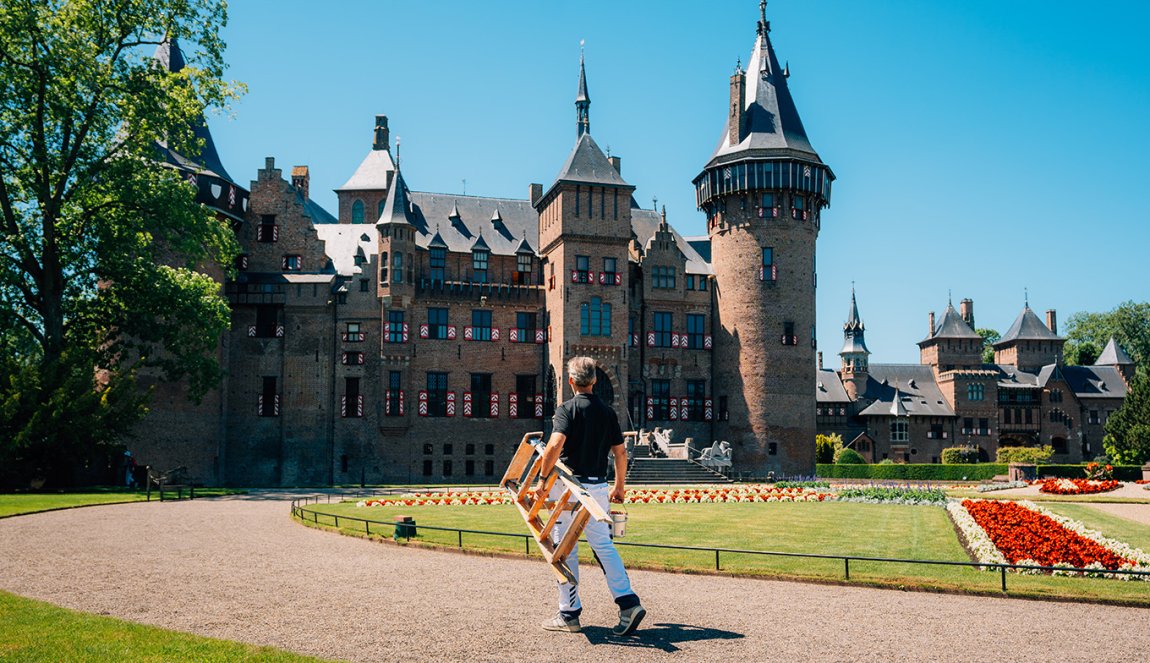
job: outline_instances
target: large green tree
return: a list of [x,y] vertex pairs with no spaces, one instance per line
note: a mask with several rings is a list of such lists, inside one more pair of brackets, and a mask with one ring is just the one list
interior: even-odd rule
[[1140,367],[1131,383],[1123,406],[1108,418],[1105,425],[1106,434],[1103,441],[1104,450],[1113,462],[1125,464],[1141,464],[1150,461],[1150,375]]
[[982,357],[983,364],[990,364],[994,363],[994,351],[993,344],[998,342],[1002,338],[998,331],[990,328],[980,328],[976,331],[982,338],[983,342]]
[[[217,383],[221,369],[212,356],[220,334],[228,325],[228,310],[210,266],[230,264],[236,243],[227,225],[194,200],[195,190],[173,169],[155,162],[158,140],[193,158],[199,151],[193,128],[207,109],[223,107],[241,88],[224,80],[220,29],[226,22],[225,4],[218,0],[4,0],[0,10],[0,274],[0,465],[47,477],[93,460],[105,445],[114,444],[145,411],[147,397],[136,388],[135,376],[149,370],[168,380],[186,379],[195,398]],[[176,39],[188,49],[190,66],[174,74],[151,56],[164,39]]]
[[1121,304],[1111,311],[1102,313],[1080,312],[1070,316],[1065,327],[1066,342],[1064,352],[1066,363],[1073,365],[1088,365],[1094,362],[1112,336],[1140,367],[1146,367],[1150,358],[1150,303],[1128,301]]

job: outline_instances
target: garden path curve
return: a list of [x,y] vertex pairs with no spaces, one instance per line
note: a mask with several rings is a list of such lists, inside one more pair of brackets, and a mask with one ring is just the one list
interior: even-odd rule
[[291,520],[285,495],[267,494],[189,502],[139,503],[53,512],[0,520],[0,589],[70,607],[199,634],[273,646],[323,657],[369,661],[408,660],[663,660],[952,660],[1132,660],[1150,650],[1150,611],[1144,609],[918,593],[770,581],[635,571],[632,578],[650,612],[637,638],[614,639],[606,629],[616,618],[602,579],[586,574],[584,634],[543,633],[536,624],[552,611],[553,591],[550,575],[539,560],[509,560],[394,547],[304,527]]

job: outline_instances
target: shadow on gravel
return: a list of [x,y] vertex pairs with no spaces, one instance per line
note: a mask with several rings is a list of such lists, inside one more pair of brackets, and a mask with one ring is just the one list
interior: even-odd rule
[[646,627],[642,627],[630,636],[620,637],[613,634],[608,627],[586,626],[581,631],[592,645],[614,645],[646,649],[652,649],[670,653],[680,651],[679,643],[713,640],[728,640],[745,638],[743,634],[724,630],[681,624],[661,623]]

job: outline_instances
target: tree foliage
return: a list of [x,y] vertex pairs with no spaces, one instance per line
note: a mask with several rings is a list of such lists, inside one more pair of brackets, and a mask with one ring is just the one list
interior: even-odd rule
[[[241,89],[223,79],[223,43],[217,34],[226,21],[225,4],[217,0],[10,0],[0,5],[0,274],[0,343],[5,351],[0,367],[0,455],[0,463],[22,461],[28,471],[48,475],[97,452],[101,444],[114,443],[144,412],[146,397],[135,389],[135,377],[144,370],[167,380],[187,379],[194,396],[217,384],[221,369],[212,356],[221,332],[228,326],[228,309],[208,266],[230,264],[236,243],[228,225],[195,201],[195,190],[173,169],[157,163],[155,145],[162,140],[188,157],[200,152],[193,129],[206,108],[225,106]],[[151,56],[166,37],[194,46],[187,68],[174,74]]]
[[841,436],[837,433],[832,433],[828,435],[820,434],[816,434],[816,463],[821,463],[826,464],[833,463],[836,452],[843,447],[843,441]]
[[994,363],[994,351],[993,344],[997,342],[1001,339],[1001,335],[996,330],[989,328],[980,328],[976,331],[983,340],[982,363],[986,364],[990,364]]
[[1135,465],[1150,462],[1150,376],[1147,371],[1140,368],[1131,381],[1126,398],[1122,407],[1109,416],[1105,424],[1106,435],[1103,440],[1103,446],[1107,455],[1114,463]]
[[1086,365],[1093,364],[1112,336],[1131,357],[1138,366],[1145,367],[1150,359],[1150,303],[1126,301],[1107,313],[1078,312],[1068,318],[1065,330],[1066,342],[1063,354],[1068,365]]

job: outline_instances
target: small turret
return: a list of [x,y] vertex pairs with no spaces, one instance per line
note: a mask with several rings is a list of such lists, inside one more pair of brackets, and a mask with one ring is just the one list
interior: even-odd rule
[[852,287],[851,306],[847,321],[844,325],[844,343],[840,355],[842,359],[842,377],[844,385],[852,400],[856,400],[859,394],[864,393],[869,371],[869,350],[866,346],[864,337],[865,327],[859,315],[854,289]]
[[577,138],[590,133],[589,110],[591,101],[588,93],[584,61],[584,55],[581,42],[579,86],[575,103],[577,111]]

